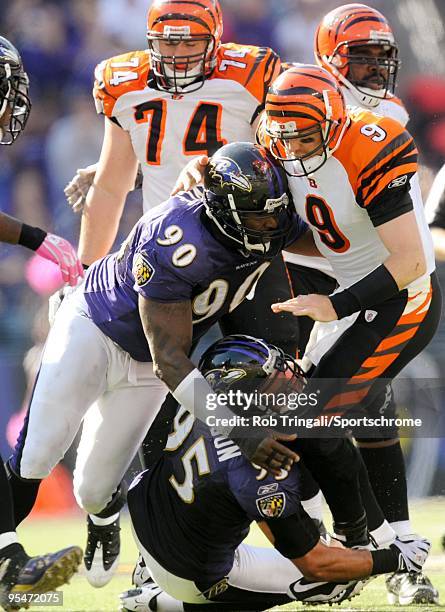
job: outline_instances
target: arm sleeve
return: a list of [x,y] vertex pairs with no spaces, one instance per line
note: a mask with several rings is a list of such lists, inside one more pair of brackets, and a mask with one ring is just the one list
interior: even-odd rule
[[269,519],[265,521],[274,536],[274,546],[285,558],[292,559],[302,557],[312,550],[316,545],[320,539],[320,534],[313,521],[300,505],[300,508],[293,514],[287,517],[275,519]]

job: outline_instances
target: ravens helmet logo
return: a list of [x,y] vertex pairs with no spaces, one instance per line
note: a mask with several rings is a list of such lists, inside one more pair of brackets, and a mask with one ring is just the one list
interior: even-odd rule
[[210,160],[210,166],[209,173],[212,178],[219,179],[222,189],[225,185],[229,186],[233,186],[243,191],[250,192],[252,191],[252,185],[248,178],[242,173],[240,168],[235,161],[227,157],[221,157],[214,161]]

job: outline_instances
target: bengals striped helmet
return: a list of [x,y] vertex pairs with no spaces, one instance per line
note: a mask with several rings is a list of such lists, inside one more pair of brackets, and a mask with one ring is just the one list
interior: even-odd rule
[[274,156],[284,162],[295,162],[291,164],[285,164],[285,171],[292,176],[306,176],[321,168],[339,145],[345,129],[348,123],[343,95],[338,83],[332,75],[324,69],[316,65],[294,64],[274,81],[266,97],[266,122],[265,131],[267,138],[266,144]]
[[[158,85],[161,89],[176,93],[182,92],[183,88],[194,83],[193,88],[187,88],[186,93],[197,90],[202,86],[207,75],[212,71],[216,64],[216,56],[223,30],[222,14],[218,0],[154,0],[149,10],[147,32],[148,48],[152,62],[152,66]],[[186,55],[182,50],[180,55],[176,55],[177,46],[185,41],[190,49]]]
[[351,95],[351,100],[346,92],[346,99],[353,104],[374,107],[394,92],[399,65],[398,50],[391,27],[385,17],[378,11],[363,4],[347,4],[334,9],[324,17],[315,34],[315,54],[317,62],[332,73],[341,83]]

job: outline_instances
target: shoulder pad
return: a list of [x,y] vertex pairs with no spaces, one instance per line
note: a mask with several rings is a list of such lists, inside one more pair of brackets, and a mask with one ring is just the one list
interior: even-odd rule
[[281,62],[279,56],[271,49],[267,47],[259,47],[247,45],[240,45],[233,43],[227,43],[220,46],[217,56],[217,65],[214,73],[212,77],[237,81],[247,89],[259,102],[263,101],[268,88],[271,82],[279,75],[281,67]]
[[103,61],[98,64],[95,70],[95,82],[93,92],[95,100],[97,113],[102,113],[109,117],[113,116],[113,111],[116,100],[121,96],[129,91],[141,89],[145,87],[150,69],[150,58],[147,51],[135,51],[113,57]]

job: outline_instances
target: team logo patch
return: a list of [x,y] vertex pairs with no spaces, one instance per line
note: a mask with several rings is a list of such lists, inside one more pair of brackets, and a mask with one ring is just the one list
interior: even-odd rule
[[258,488],[257,495],[261,495],[260,496],[274,493],[278,488],[279,485],[276,481],[275,483],[271,483],[266,485],[263,485]]
[[285,504],[286,500],[284,493],[276,493],[256,500],[256,504],[260,514],[267,518],[277,518],[281,516],[285,508]]
[[224,577],[224,578],[207,590],[202,593],[208,599],[212,599],[219,595],[228,589],[229,586],[228,577]]
[[242,173],[240,168],[236,162],[230,158],[226,157],[221,157],[220,159],[210,162],[210,168],[209,172],[211,177],[220,180],[221,187],[228,186],[233,186],[247,192],[252,192],[252,186],[248,178]]
[[133,261],[133,266],[132,270],[136,283],[140,287],[145,286],[153,277],[155,273],[155,270],[151,263],[146,259],[142,253],[137,253]]

